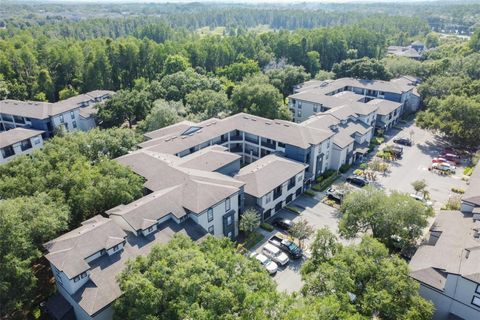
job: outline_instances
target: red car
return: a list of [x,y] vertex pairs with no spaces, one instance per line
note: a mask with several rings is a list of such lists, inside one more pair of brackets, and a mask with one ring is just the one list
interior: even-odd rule
[[458,155],[451,153],[447,153],[443,155],[442,154],[442,158],[446,158],[445,159],[456,164],[460,163],[460,157]]
[[443,163],[448,162],[447,159],[441,157],[437,157],[432,159],[432,163]]

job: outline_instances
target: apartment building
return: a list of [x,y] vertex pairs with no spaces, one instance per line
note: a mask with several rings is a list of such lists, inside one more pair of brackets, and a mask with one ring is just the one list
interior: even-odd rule
[[[97,216],[84,222],[80,227],[44,245],[48,252],[46,257],[51,264],[55,277],[59,294],[47,303],[48,309],[73,312],[77,319],[111,319],[113,312],[112,304],[121,294],[115,277],[124,269],[127,260],[150,252],[152,245],[168,242],[175,233],[182,232],[197,241],[208,234],[235,239],[238,234],[239,219],[247,206],[257,209],[263,220],[272,217],[282,208],[301,194],[313,180],[338,161],[353,161],[359,146],[369,141],[372,127],[365,124],[351,108],[343,106],[328,111],[324,116],[329,118],[329,123],[318,114],[314,120],[300,124],[279,120],[272,120],[243,113],[220,119],[211,119],[198,123],[184,121],[146,134],[147,140],[139,145],[139,149],[115,160],[144,178],[145,195],[138,200],[112,208],[102,216]],[[348,139],[348,146],[342,146],[346,152],[333,161],[334,149],[339,139]]]
[[[414,112],[419,108],[420,99],[415,87],[418,80],[412,77],[404,76],[390,81],[372,80],[362,80],[350,78],[345,78],[324,81],[312,80],[299,85],[294,89],[294,93],[288,97],[289,101],[289,108],[293,115],[293,121],[298,123],[306,120],[311,116],[319,112],[324,112],[332,108],[344,105],[349,105],[354,109],[358,116],[362,116],[365,122],[371,125],[373,117],[375,119],[375,112],[379,109],[384,113],[388,112],[387,117],[392,113],[396,113],[396,118],[392,121],[387,121],[386,126],[381,129],[387,129],[395,124],[399,116],[405,112]],[[388,101],[396,104],[387,105],[389,107],[382,107],[382,101]],[[375,124],[380,127],[384,124],[380,122]]]
[[94,118],[96,111],[93,107],[93,105],[104,101],[112,96],[115,92],[103,90],[97,90],[78,95],[55,103],[32,101],[4,100],[0,101],[0,131],[6,131],[14,128],[21,127],[39,130],[43,131],[43,139],[51,137],[54,133],[56,127],[62,126],[68,131],[76,131],[78,130],[87,131],[95,126]]
[[430,231],[429,237],[426,243],[418,248],[410,263],[411,277],[417,280],[420,284],[420,293],[424,298],[433,302],[435,306],[434,319],[480,319],[480,215],[480,204],[480,167],[478,164],[471,178],[467,192],[463,195],[463,204],[460,211],[440,211]]
[[427,49],[425,45],[421,42],[419,41],[415,41],[410,45],[405,47],[403,46],[389,46],[387,49],[387,54],[399,57],[404,57],[416,60],[421,60],[423,56],[423,55]]
[[43,146],[43,142],[42,135],[43,131],[21,128],[16,128],[8,131],[0,132],[0,164],[4,163],[11,160],[17,155],[26,154],[33,152],[33,150],[41,148]]
[[307,166],[303,163],[297,162],[275,154],[270,154],[253,163],[241,168],[234,178],[245,183],[245,199],[244,201],[245,207],[253,207],[258,211],[262,222],[273,216],[288,204],[303,193],[305,171]]

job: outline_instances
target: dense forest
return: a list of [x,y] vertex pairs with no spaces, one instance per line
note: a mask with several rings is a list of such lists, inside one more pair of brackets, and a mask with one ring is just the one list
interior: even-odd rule
[[[111,160],[135,148],[144,132],[157,129],[184,119],[201,120],[243,111],[270,118],[292,119],[285,102],[294,85],[312,78],[321,79],[352,77],[387,80],[405,74],[417,76],[423,82],[419,87],[424,109],[417,117],[417,124],[440,133],[452,144],[474,149],[480,140],[480,31],[475,32],[470,40],[442,36],[435,31],[457,31],[469,33],[478,27],[480,4],[443,3],[434,6],[425,3],[388,5],[350,4],[255,5],[165,4],[70,4],[16,3],[8,1],[0,9],[0,98],[54,101],[94,89],[113,89],[118,93],[100,109],[98,115],[100,128],[86,133],[60,134],[31,156],[22,156],[0,167],[0,270],[0,318],[33,318],[39,302],[51,293],[52,286],[43,282],[42,243],[79,225],[81,221],[121,203],[126,203],[142,196],[142,182],[139,177]],[[345,318],[364,319],[379,313],[382,319],[428,319],[432,311],[431,305],[419,298],[415,284],[407,276],[407,265],[384,246],[390,235],[365,239],[359,246],[341,247],[326,230],[317,234],[316,258],[302,271],[306,284],[301,298],[272,294],[273,283],[242,257],[234,256],[252,275],[239,280],[235,288],[219,284],[217,290],[225,297],[223,310],[246,310],[243,316],[254,318],[262,307],[271,308],[272,304],[288,313],[284,319],[296,319],[301,314],[313,319],[320,313],[327,319]],[[129,286],[133,278],[140,279],[138,267],[133,266],[122,276],[121,284],[132,307],[127,310],[118,305],[118,314],[126,318],[175,315],[180,318],[221,315],[214,305],[208,310],[167,308],[160,314],[134,302],[139,286]],[[211,242],[198,246],[181,239],[162,249],[164,256],[153,255],[143,262],[147,268],[158,260],[169,261],[173,249],[184,259],[192,253],[207,266],[222,262],[209,255],[208,245],[215,247],[229,257],[234,253],[229,244]],[[407,45],[416,40],[424,41],[429,49],[422,61],[385,56],[387,45]],[[349,288],[333,294],[331,289],[344,285],[341,281],[348,278],[349,283],[363,281],[363,274],[341,272],[345,264],[369,265],[368,279],[362,288]],[[249,300],[236,301],[236,290],[253,279],[262,280],[258,292],[242,291],[246,297],[254,297],[264,304],[247,311]],[[378,306],[375,291],[391,298],[391,304]],[[348,304],[348,293],[355,291],[359,304]],[[152,293],[173,288],[148,287]],[[205,282],[209,272],[203,272],[199,278]],[[156,296],[152,294],[144,303],[151,303]],[[188,266],[176,272],[191,272]],[[403,296],[394,291],[408,289]],[[179,286],[185,284],[174,274]]]

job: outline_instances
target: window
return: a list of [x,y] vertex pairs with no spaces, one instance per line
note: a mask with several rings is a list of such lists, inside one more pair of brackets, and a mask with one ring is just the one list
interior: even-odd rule
[[301,182],[303,178],[301,174],[300,173],[297,177],[297,183],[300,183]]
[[33,140],[34,144],[36,145],[41,143],[41,141],[40,137],[34,137]]
[[70,112],[71,119],[75,119],[74,111],[73,110],[71,111]]
[[480,285],[477,285],[476,291],[475,292],[479,294],[480,294]]
[[474,306],[480,307],[480,297],[476,296],[475,295],[472,299],[472,300],[471,304],[476,305]]
[[285,148],[285,144],[280,142],[278,142],[278,147]]
[[210,208],[207,210],[207,214],[208,222],[209,222],[213,221],[214,217],[213,214],[213,210],[214,209]]
[[227,226],[230,226],[231,225],[233,221],[232,216],[228,216],[227,219]]
[[[119,249],[119,245],[115,245],[113,248],[113,251],[117,251]],[[150,228],[149,229],[150,231]]]
[[82,279],[86,277],[87,275],[87,273],[85,272],[81,274],[81,277]]
[[214,226],[213,225],[208,227],[208,232],[213,235],[214,235]]
[[313,107],[313,112],[317,113],[318,112],[318,108],[315,104]]
[[270,193],[266,195],[265,198],[265,204],[269,204],[267,203],[271,202],[272,198],[272,194]]
[[302,116],[302,114],[301,110],[298,110],[297,112],[297,116],[300,117]]
[[73,282],[78,282],[80,280],[80,276],[76,276],[73,280],[75,281]]
[[77,124],[75,120],[71,122],[73,123],[72,124],[73,128],[77,128]]
[[230,210],[231,208],[230,198],[227,198],[225,201],[225,210],[226,212]]
[[230,232],[228,232],[227,236],[230,238],[234,237],[233,236],[233,234],[230,230]]
[[61,123],[64,123],[64,117],[62,113],[59,117]]

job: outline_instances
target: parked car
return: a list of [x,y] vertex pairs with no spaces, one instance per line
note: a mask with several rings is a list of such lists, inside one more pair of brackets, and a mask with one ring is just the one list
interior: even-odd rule
[[250,256],[253,258],[253,257],[260,262],[267,271],[272,275],[276,273],[278,269],[278,265],[274,262],[264,255],[260,253],[253,252]]
[[282,230],[288,231],[291,227],[293,223],[291,220],[282,218],[277,218],[273,220],[272,225]]
[[391,147],[391,149],[393,153],[397,158],[401,158],[403,154],[403,149],[402,147],[396,146],[395,145]]
[[360,177],[356,176],[351,176],[347,178],[346,181],[351,184],[359,187],[363,187],[367,185],[368,185],[368,181]]
[[460,157],[458,155],[451,153],[447,153],[442,155],[442,158],[446,158],[445,159],[456,164],[459,164],[460,162]]
[[447,159],[440,157],[436,157],[432,159],[432,163],[446,163],[447,161]]
[[455,173],[456,169],[456,167],[447,163],[434,163],[433,165],[432,163],[432,168],[441,171],[449,173]]
[[412,141],[410,139],[406,138],[397,138],[399,139],[394,139],[393,141],[394,143],[406,146],[412,146]]
[[334,188],[336,187],[331,187],[327,190],[326,194],[329,198],[334,200],[338,202],[340,202],[342,201],[344,196],[344,192],[342,190],[338,190]]
[[410,196],[414,199],[423,203],[428,206],[432,206],[434,204],[431,201],[427,200],[425,200],[423,196],[416,194],[410,194]]
[[270,243],[268,243],[263,247],[262,252],[263,254],[274,261],[274,262],[278,263],[283,266],[287,265],[289,261],[289,259],[287,255],[279,248],[275,246]]
[[279,248],[289,254],[289,256],[293,259],[298,259],[302,257],[303,253],[301,249],[293,242],[288,239],[283,238],[280,234],[278,234],[271,237],[268,242]]

